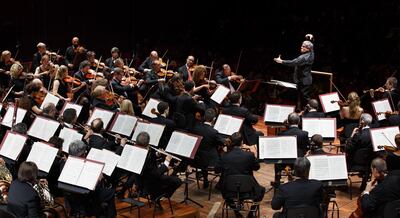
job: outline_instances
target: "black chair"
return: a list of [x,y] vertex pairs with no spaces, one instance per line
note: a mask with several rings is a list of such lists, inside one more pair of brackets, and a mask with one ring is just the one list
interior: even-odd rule
[[350,177],[351,176],[357,175],[362,178],[360,189],[362,191],[364,190],[367,182],[370,176],[370,165],[372,158],[371,152],[370,148],[363,148],[357,150],[352,158],[351,163],[348,169],[349,188],[350,200],[352,200],[352,187],[353,183],[360,183],[358,182],[353,182]]
[[320,209],[318,207],[310,206],[301,206],[303,207],[288,208],[286,212],[286,218],[316,218],[321,217],[320,213]]
[[233,210],[237,213],[240,213],[240,211],[245,211],[253,213],[256,217],[260,217],[259,203],[254,200],[256,193],[255,189],[258,184],[252,176],[248,175],[231,175],[224,178],[223,187],[223,196],[225,200],[223,205],[222,212],[222,218],[226,214],[227,218],[229,210]]
[[0,217],[3,218],[17,218],[16,216],[6,210],[2,209],[0,209]]
[[397,200],[390,202],[385,205],[383,215],[384,218],[399,218],[400,216],[400,200]]

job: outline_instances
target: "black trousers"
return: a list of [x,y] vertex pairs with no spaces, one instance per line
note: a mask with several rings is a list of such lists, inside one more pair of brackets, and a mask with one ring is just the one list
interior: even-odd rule
[[298,83],[297,85],[298,95],[298,104],[297,106],[300,111],[303,109],[310,99],[310,93],[312,85],[303,85],[302,83]]

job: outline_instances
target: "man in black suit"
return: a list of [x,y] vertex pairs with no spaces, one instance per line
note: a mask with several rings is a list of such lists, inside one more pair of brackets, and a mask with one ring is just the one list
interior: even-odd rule
[[194,82],[192,81],[186,81],[184,84],[184,91],[181,95],[177,97],[176,104],[176,110],[174,114],[174,119],[176,122],[178,128],[186,129],[188,130],[192,129],[195,123],[195,116],[196,112],[203,114],[205,110],[205,105],[202,103],[197,102],[198,97],[200,96],[193,96],[194,86]]
[[400,126],[400,106],[400,102],[397,103],[397,108],[399,108],[397,111],[397,114],[391,115],[387,115],[387,119],[389,124],[389,126]]
[[[146,132],[142,132],[137,135],[136,142],[137,146],[145,147],[149,149],[145,164],[139,179],[139,188],[145,190],[150,196],[152,200],[154,200],[163,194],[167,197],[171,197],[176,190],[181,186],[182,182],[179,178],[172,176],[165,175],[168,169],[169,164],[172,158],[170,155],[167,155],[164,162],[158,166],[157,161],[156,152],[152,149],[148,148],[149,144],[150,138],[149,134]],[[156,203],[160,208],[161,206],[160,202]]]
[[[397,85],[398,81],[397,81],[396,77],[389,77],[386,82],[383,89],[383,87],[382,87],[377,90],[384,93],[382,97],[382,98],[386,98],[390,101],[388,102],[395,107],[395,111],[396,110],[400,109],[397,107],[400,99],[400,93],[398,89],[397,90]],[[386,89],[386,90],[384,89],[385,87]]]
[[[228,149],[228,153],[224,154],[217,165],[216,170],[217,172],[221,172],[221,181],[223,185],[226,181],[226,177],[230,175],[248,175],[253,176],[253,171],[256,171],[260,169],[260,165],[257,156],[257,151],[255,146],[251,146],[250,149],[251,152],[244,151],[241,149],[243,137],[238,131],[230,136],[231,142]],[[264,198],[265,188],[261,186],[257,183],[256,179],[254,177],[255,185],[254,189],[255,191],[255,196],[250,196],[256,201],[260,201]],[[237,194],[221,190],[224,199],[229,199],[235,196]],[[241,217],[239,212],[235,210],[236,217]],[[248,214],[251,216],[253,214]]]
[[[115,141],[110,141],[104,138],[102,134],[103,130],[103,122],[100,118],[96,118],[91,122],[90,131],[89,129],[84,137],[84,138],[88,143],[89,150],[91,148],[95,148],[100,150],[105,149],[112,151],[113,151],[118,154],[122,153],[123,146],[126,144],[127,140],[126,138],[116,138]],[[116,142],[116,141],[120,141],[121,142]]]
[[92,95],[92,105],[95,109],[95,107],[107,110],[114,112],[116,112],[118,111],[118,107],[116,103],[114,101],[110,102],[107,102],[106,99],[107,91],[105,87],[101,85],[99,85],[93,90]]
[[[163,84],[159,84],[165,82],[165,79],[163,78],[159,78],[158,74],[156,73],[160,72],[161,68],[161,64],[159,60],[154,60],[156,61],[152,61],[151,66],[152,69],[148,71],[147,72],[145,76],[145,85],[140,86],[140,90],[143,95],[154,85],[158,86],[165,85]],[[154,91],[156,90],[155,88]]]
[[325,114],[317,111],[319,106],[319,104],[317,100],[315,99],[311,99],[309,100],[303,115],[302,116],[302,117],[311,118],[324,118],[325,116]]
[[218,84],[221,84],[230,89],[232,94],[235,91],[239,85],[239,83],[237,82],[240,78],[241,77],[237,75],[233,75],[230,67],[228,64],[224,64],[223,66],[223,70],[216,73],[216,79],[215,79]]
[[138,71],[143,72],[141,73],[146,73],[150,71],[151,71],[153,62],[157,60],[158,62],[159,58],[158,53],[155,51],[151,51],[150,56],[146,58],[144,62],[139,66]]
[[208,175],[207,168],[210,166],[216,166],[219,160],[218,147],[223,145],[226,139],[220,135],[217,130],[213,128],[213,125],[216,117],[216,113],[214,109],[210,108],[205,111],[204,119],[204,123],[197,122],[194,127],[192,131],[195,134],[203,137],[202,139],[194,160],[196,165],[201,169],[204,181],[203,186],[205,188],[207,188],[209,184],[208,181]]
[[40,63],[43,55],[45,55],[47,50],[46,48],[46,44],[39,42],[37,45],[37,49],[38,51],[34,54],[33,58],[32,65],[31,69],[35,70],[39,65],[40,67]]
[[73,61],[74,63],[75,53],[76,55],[75,51],[79,46],[79,38],[77,37],[73,37],[72,40],[72,45],[67,48],[65,54],[65,62],[70,70],[74,68]]
[[192,81],[192,76],[193,76],[191,71],[189,70],[194,64],[195,59],[194,56],[190,56],[192,55],[188,56],[186,60],[186,64],[178,68],[178,72],[183,81],[184,82],[189,81],[187,80]]
[[114,68],[114,62],[118,57],[119,59],[119,49],[117,47],[113,47],[111,50],[111,57],[106,59],[105,61],[105,65],[110,68]]
[[274,61],[280,64],[286,65],[287,66],[294,67],[293,81],[297,84],[298,96],[298,107],[300,110],[304,104],[310,99],[310,91],[312,84],[312,76],[311,71],[314,60],[313,42],[307,40],[302,42],[301,49],[301,55],[296,58],[292,60],[282,60],[279,54],[279,58],[274,58]]
[[240,117],[245,119],[242,126],[241,131],[242,134],[244,138],[244,143],[248,145],[251,145],[258,144],[258,138],[263,135],[262,133],[255,130],[252,125],[256,124],[258,121],[258,116],[251,113],[247,108],[239,106],[241,105],[242,97],[240,92],[233,92],[233,93],[229,95],[230,105],[222,109],[222,114],[225,114]]
[[159,124],[165,125],[165,127],[162,135],[160,139],[158,147],[164,149],[165,149],[173,132],[175,128],[175,124],[173,120],[167,118],[169,113],[169,107],[168,103],[164,102],[160,102],[157,106],[157,108],[158,112],[157,117],[151,119],[151,122]]
[[271,204],[272,209],[277,210],[283,208],[282,212],[277,212],[272,216],[275,218],[281,218],[286,217],[287,210],[299,206],[313,206],[319,208],[320,205],[323,199],[323,191],[322,182],[315,180],[310,180],[308,179],[310,167],[310,163],[308,159],[304,157],[300,157],[295,160],[294,167],[295,176],[300,178],[291,182],[284,184],[280,186],[277,193],[273,198]]

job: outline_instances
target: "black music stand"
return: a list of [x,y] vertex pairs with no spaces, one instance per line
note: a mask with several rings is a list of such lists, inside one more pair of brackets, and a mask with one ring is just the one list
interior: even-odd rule
[[184,199],[179,203],[183,203],[188,204],[189,201],[197,205],[202,208],[203,208],[203,205],[195,201],[189,197],[188,183],[193,180],[190,180],[189,177],[190,174],[187,168],[185,171],[185,177],[184,184],[185,182],[184,195]]

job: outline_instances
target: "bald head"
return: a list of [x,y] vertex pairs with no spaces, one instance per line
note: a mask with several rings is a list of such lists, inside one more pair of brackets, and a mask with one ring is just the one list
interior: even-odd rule
[[93,90],[92,95],[93,97],[97,98],[105,94],[106,90],[106,87],[99,85]]
[[77,46],[79,45],[79,38],[77,37],[73,37],[72,40],[72,45]]
[[224,64],[223,67],[223,71],[225,75],[226,76],[230,76],[231,74],[231,69],[229,65],[228,64]]
[[94,133],[101,133],[102,130],[104,125],[102,120],[100,119],[102,118],[97,118],[93,120],[91,124],[91,129],[92,129]]
[[150,56],[150,57],[153,61],[158,59],[158,53],[155,51],[151,51]]

